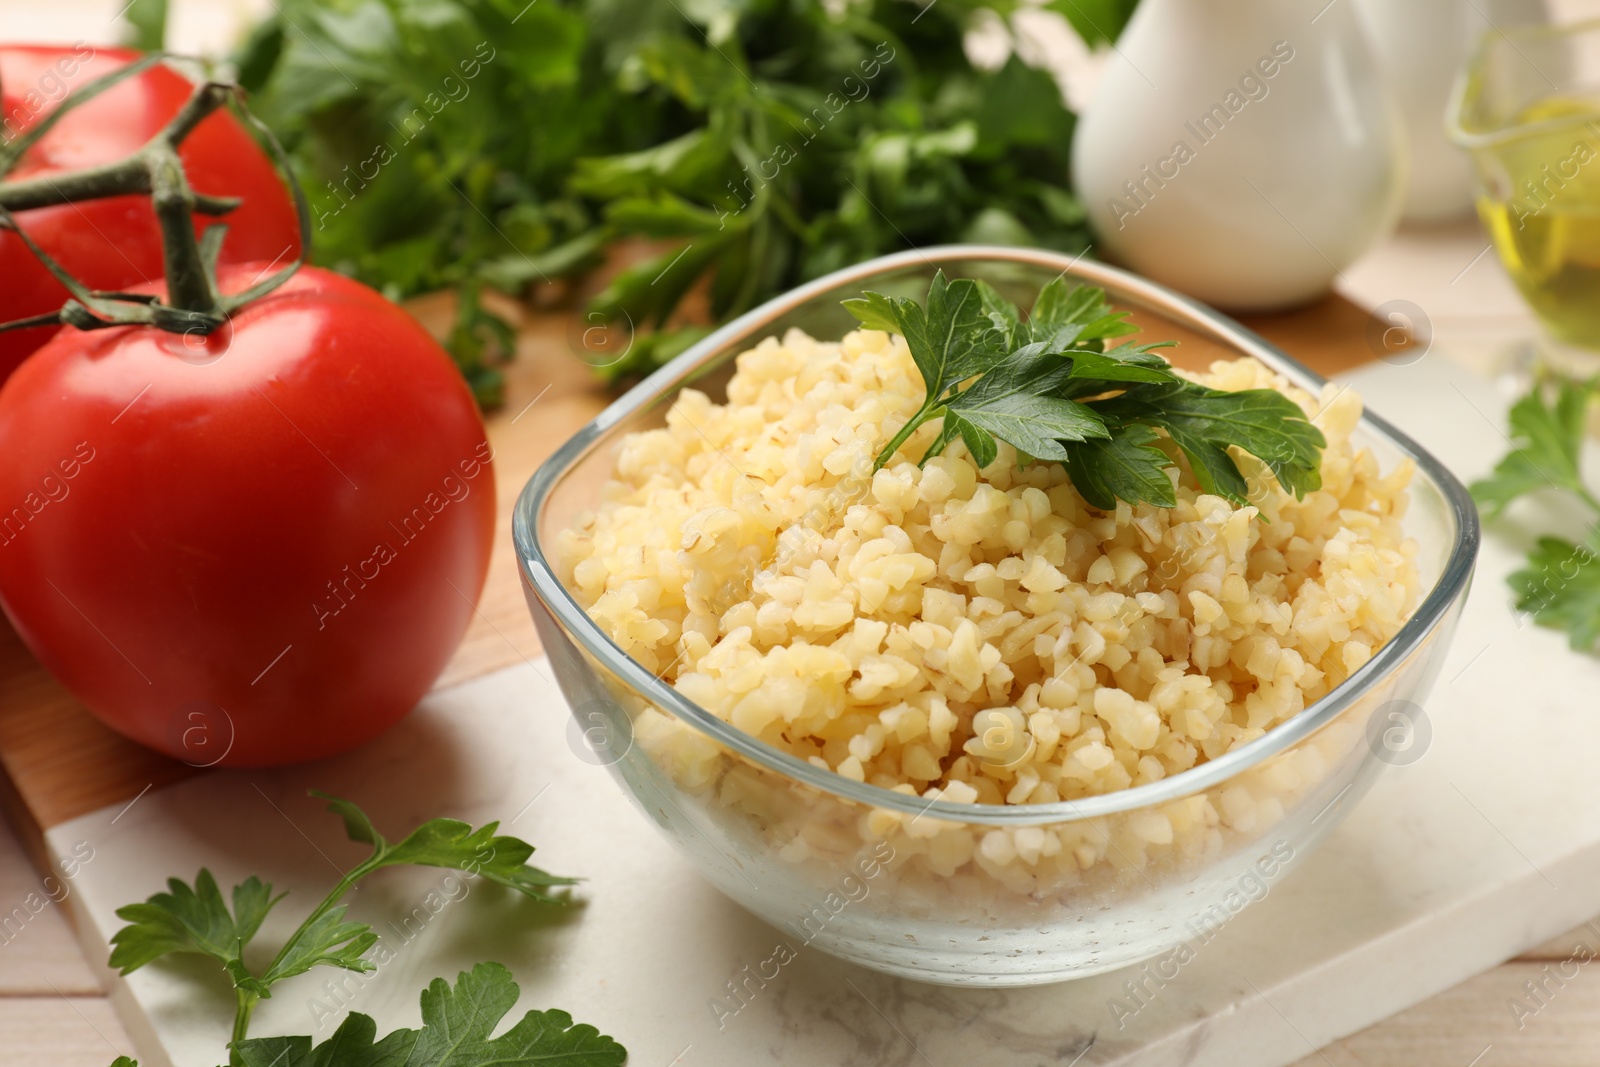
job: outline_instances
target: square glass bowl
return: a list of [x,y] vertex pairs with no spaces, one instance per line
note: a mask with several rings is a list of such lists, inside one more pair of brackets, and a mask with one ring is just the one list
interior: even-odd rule
[[1463,486],[1436,460],[1378,417],[1366,414],[1354,438],[1388,468],[1410,456],[1417,468],[1404,526],[1419,546],[1417,565],[1425,594],[1402,629],[1344,684],[1257,740],[1158,782],[1081,800],[1006,806],[930,801],[851,780],[769,747],[691,702],[616,647],[563,586],[556,536],[596,503],[622,435],[657,426],[680,389],[693,386],[720,401],[737,354],[794,326],[820,339],[836,339],[857,325],[839,302],[866,289],[921,297],[938,267],[953,277],[982,277],[1025,306],[1044,283],[1061,274],[1105,288],[1117,307],[1133,311],[1147,341],[1169,336],[1216,357],[1251,355],[1315,394],[1323,380],[1228,318],[1146,280],[1110,267],[1035,249],[951,246],[890,255],[832,274],[775,299],[721,328],[618,400],[552,456],[527,484],[515,508],[514,537],[529,607],[590,759],[604,763],[646,816],[724,893],[783,932],[794,950],[806,945],[883,972],[944,984],[1023,985],[1091,975],[1160,954],[1216,929],[1286,874],[1342,817],[1385,763],[1405,762],[1408,745],[1420,744],[1420,704],[1440,668],[1471,577],[1479,536],[1477,514]]

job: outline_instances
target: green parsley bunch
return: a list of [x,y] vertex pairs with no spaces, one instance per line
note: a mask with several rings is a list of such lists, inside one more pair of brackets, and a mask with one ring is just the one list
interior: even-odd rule
[[[1033,245],[1079,253],[1090,243],[1082,208],[1067,184],[1074,119],[1053,76],[1013,56],[996,70],[974,65],[964,45],[978,11],[1012,15],[1023,0],[278,0],[234,59],[255,111],[289,148],[312,205],[314,261],[353,275],[397,300],[448,286],[465,296],[449,345],[483,403],[496,403],[500,384],[494,352],[507,349],[507,331],[476,297],[485,285],[515,294],[547,280],[581,277],[621,240],[646,247],[645,256],[596,295],[585,322],[609,319],[631,339],[624,357],[601,368],[611,378],[646,372],[704,334],[706,318],[721,322],[809,279],[890,251],[955,241]],[[1041,0],[1094,45],[1116,39],[1136,0]],[[705,296],[705,309],[683,310],[691,292]]]

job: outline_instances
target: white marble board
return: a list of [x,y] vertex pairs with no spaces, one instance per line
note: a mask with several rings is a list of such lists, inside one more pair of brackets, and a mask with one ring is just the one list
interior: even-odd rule
[[[297,980],[259,1010],[252,1033],[330,1033],[347,1008],[376,1015],[381,1027],[418,1024],[417,992],[430,980],[488,958],[506,963],[521,982],[524,1008],[560,1007],[625,1042],[634,1067],[839,1064],[1015,1067],[1139,1065],[1277,1067],[1444,989],[1600,912],[1600,663],[1570,653],[1561,635],[1520,622],[1510,611],[1502,578],[1518,561],[1513,547],[1491,536],[1453,650],[1428,707],[1434,737],[1419,762],[1389,770],[1324,846],[1284,876],[1130,1015],[1126,971],[1063,985],[1009,991],[952,989],[887,978],[806,950],[721,1025],[710,1005],[739,970],[767,958],[782,936],[712,891],[630,806],[605,769],[578,760],[568,746],[566,709],[541,659],[435,694],[397,729],[360,752],[321,764],[276,771],[212,773],[53,828],[47,841],[60,857],[92,847],[69,896],[89,958],[104,960],[116,909],[208,864],[225,886],[253,872],[292,892],[279,917],[302,914],[361,853],[304,790],[313,786],[356,799],[393,835],[432,815],[501,820],[540,847],[536,863],[585,878],[580,906],[564,912],[441,881],[445,872],[383,872],[351,897],[354,917],[375,923],[394,955],[371,979],[319,986],[332,971]],[[1436,352],[1412,367],[1370,366],[1348,377],[1372,404],[1468,478],[1484,472],[1505,446],[1499,431],[1508,397]],[[107,984],[147,1067],[208,1067],[220,1061],[232,1000],[200,965],[156,966]],[[434,891],[438,914],[400,926]],[[263,942],[287,932],[269,922]]]

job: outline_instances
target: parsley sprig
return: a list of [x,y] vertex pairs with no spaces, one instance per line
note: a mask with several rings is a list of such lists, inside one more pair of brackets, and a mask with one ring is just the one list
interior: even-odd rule
[[925,383],[924,402],[879,452],[875,468],[885,467],[920,426],[935,419],[943,420],[938,434],[918,462],[925,463],[959,437],[980,467],[996,461],[999,440],[1011,444],[1022,458],[1064,462],[1077,490],[1096,508],[1111,509],[1117,500],[1171,507],[1177,502],[1170,471],[1182,453],[1202,490],[1241,505],[1248,503],[1249,484],[1228,449],[1235,445],[1268,465],[1283,488],[1299,497],[1320,487],[1320,454],[1326,440],[1295,402],[1271,388],[1231,392],[1208,388],[1178,376],[1158,351],[1172,342],[1107,344],[1137,331],[1124,312],[1113,311],[1103,290],[1055,279],[1042,288],[1027,316],[985,281],[948,278],[940,270],[923,302],[871,292],[843,304],[864,326],[902,335]]
[[[365,974],[378,968],[366,955],[379,941],[369,924],[348,920],[341,898],[369,874],[387,867],[418,864],[476,874],[541,902],[562,903],[550,890],[577,882],[528,865],[534,847],[518,838],[497,834],[497,822],[477,828],[447,817],[428,821],[397,842],[385,840],[365,813],[351,802],[314,791],[343,819],[350,839],[372,846],[371,854],[351,869],[295,930],[265,967],[254,971],[243,958],[269,912],[284,897],[254,875],[234,887],[226,900],[212,873],[202,867],[192,885],[173,877],[166,891],[116,911],[129,924],[113,935],[110,965],[125,975],[169,954],[197,954],[215,959],[235,989],[236,1007],[229,1057],[234,1067],[413,1067],[562,1064],[566,1067],[620,1067],[627,1055],[621,1044],[559,1011],[529,1012],[500,1038],[488,1035],[517,1002],[518,987],[504,966],[487,962],[459,975],[455,987],[437,978],[422,995],[423,1029],[395,1031],[378,1041],[372,1018],[352,1012],[329,1040],[313,1047],[310,1037],[247,1038],[252,1011],[282,981],[323,965]],[[137,1067],[123,1056],[112,1067]]]
[[1594,651],[1600,643],[1600,500],[1585,482],[1581,461],[1589,403],[1600,391],[1600,381],[1585,382],[1557,379],[1538,382],[1512,406],[1509,415],[1511,448],[1487,478],[1474,482],[1469,489],[1489,520],[1497,519],[1513,502],[1539,490],[1553,489],[1581,502],[1596,519],[1585,540],[1577,542],[1554,536],[1540,536],[1528,554],[1527,565],[1507,577],[1519,611],[1530,614],[1538,624],[1565,632],[1574,651]]

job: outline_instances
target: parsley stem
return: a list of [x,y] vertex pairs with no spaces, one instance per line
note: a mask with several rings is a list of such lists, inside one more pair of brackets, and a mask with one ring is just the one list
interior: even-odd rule
[[[310,926],[338,904],[343,895],[356,885],[358,881],[381,866],[386,850],[380,846],[372,855],[343,875],[326,897],[302,922],[286,941],[263,973],[262,980],[269,985],[276,981],[271,976],[290,955]],[[232,1041],[236,1043],[244,1040],[254,1008],[259,999],[257,993],[236,988],[237,1002]],[[234,1067],[239,1067],[235,1053],[230,1060]]]
[[383,853],[381,849],[344,875],[324,899],[306,918],[287,940],[265,972],[268,976],[287,958],[310,926],[338,904],[343,895],[361,879],[380,866]]
[[253,1011],[259,1000],[258,994],[242,989],[235,989],[237,1005],[230,1044],[230,1066],[237,1067],[242,1063],[236,1045],[245,1038]]
[[924,402],[923,406],[909,419],[901,429],[877,455],[874,465],[874,471],[884,467],[909,437],[927,420],[938,405],[933,403]]

